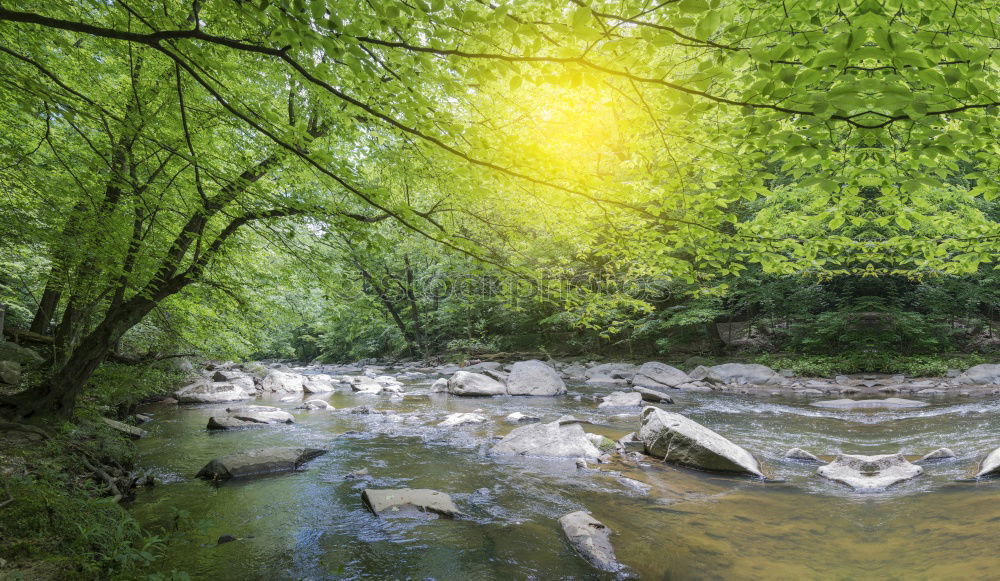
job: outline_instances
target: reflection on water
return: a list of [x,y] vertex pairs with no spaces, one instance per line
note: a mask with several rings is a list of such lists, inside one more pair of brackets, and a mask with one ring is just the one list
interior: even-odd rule
[[[675,468],[652,460],[639,465],[616,461],[597,470],[578,470],[572,460],[489,457],[491,440],[513,429],[500,420],[516,410],[553,420],[566,412],[595,423],[586,430],[616,438],[636,429],[638,416],[597,409],[593,396],[611,390],[582,386],[561,398],[465,398],[427,393],[427,385],[414,385],[403,398],[332,393],[327,399],[338,408],[362,405],[399,412],[393,415],[292,411],[295,403],[266,402],[294,412],[297,424],[210,434],[204,427],[210,414],[224,412],[225,405],[154,408],[149,437],[140,441],[141,462],[164,483],[141,495],[131,510],[145,526],[171,528],[180,510],[201,522],[156,565],[163,571],[184,570],[196,579],[321,579],[366,578],[505,579],[612,578],[589,567],[565,541],[556,520],[565,513],[584,508],[613,529],[616,554],[635,576],[647,579],[974,579],[996,577],[995,539],[1000,532],[1000,482],[959,482],[983,455],[1000,444],[999,400],[936,400],[932,406],[908,411],[856,412],[809,408],[808,400],[680,393],[672,409],[705,424],[757,454],[782,483],[764,483]],[[823,457],[839,453],[922,455],[938,447],[952,448],[960,458],[926,466],[925,475],[881,493],[862,495],[815,476],[815,466],[781,459],[784,451],[799,446]],[[213,486],[192,477],[210,458],[247,448],[270,445],[303,445],[330,450],[299,472]],[[432,488],[450,493],[468,519],[377,519],[363,508],[359,493],[364,486]],[[492,419],[487,424],[443,429],[434,427],[446,414],[478,410]],[[652,486],[645,496],[621,480],[624,475]],[[348,480],[346,474],[367,467],[371,480]],[[215,541],[223,533],[241,540],[217,546]]]

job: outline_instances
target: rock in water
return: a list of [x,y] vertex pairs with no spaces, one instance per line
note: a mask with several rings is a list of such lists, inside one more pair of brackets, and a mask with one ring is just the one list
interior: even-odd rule
[[365,489],[362,493],[363,503],[376,515],[383,516],[390,514],[411,515],[415,512],[426,513],[433,513],[448,517],[462,516],[463,514],[454,503],[449,495],[435,490],[402,488],[404,489]]
[[310,399],[297,406],[296,409],[303,409],[311,411],[320,410],[334,410],[335,408],[325,401],[320,399]]
[[514,412],[505,417],[505,422],[513,424],[537,422],[540,421],[540,417],[519,412]]
[[837,409],[853,410],[876,409],[894,409],[924,407],[930,404],[920,401],[897,398],[887,398],[885,399],[873,399],[855,400],[847,399],[829,400],[812,402],[810,405],[817,407]]
[[557,371],[546,363],[537,360],[521,361],[514,364],[507,379],[507,392],[511,395],[551,396],[565,394],[566,390],[565,384]]
[[491,453],[503,455],[519,455],[576,458],[580,457],[596,459],[600,456],[600,452],[589,440],[580,424],[561,424],[557,421],[549,423],[525,425],[514,429],[491,449]]
[[611,530],[586,512],[578,511],[565,515],[559,519],[559,523],[570,542],[584,557],[593,566],[604,571],[613,572],[618,571],[622,567],[617,561],[610,540]]
[[980,464],[975,478],[991,478],[1000,477],[1000,448],[998,448],[989,453]]
[[286,447],[272,447],[268,448],[253,449],[213,459],[198,472],[197,477],[215,480],[223,480],[277,472],[291,471],[308,461],[326,453],[325,450],[308,448]]
[[303,390],[307,393],[328,393],[336,390],[336,386],[332,377],[325,374],[317,374],[313,375],[308,375],[304,377]]
[[911,479],[923,473],[922,468],[907,461],[902,454],[891,454],[870,456],[841,454],[834,461],[817,469],[817,473],[821,476],[847,485],[860,492],[866,492],[882,490],[894,484]]
[[463,371],[457,371],[448,381],[448,392],[455,395],[482,396],[486,396],[503,395],[507,393],[505,385],[498,381],[485,375]]
[[958,377],[962,383],[970,383],[983,385],[1000,383],[1000,364],[982,364],[971,367]]
[[209,430],[223,430],[249,428],[261,427],[269,425],[265,423],[243,420],[228,416],[213,416],[209,418],[206,428]]
[[592,367],[586,371],[587,383],[614,383],[625,384],[632,380],[637,370],[635,365],[627,363],[608,363]]
[[448,391],[448,380],[444,378],[439,378],[432,383],[429,390],[433,393],[446,392]]
[[634,392],[627,393],[623,392],[612,392],[603,398],[603,402],[598,405],[598,408],[621,407],[637,407],[642,405],[642,397],[640,393]]
[[291,414],[276,407],[266,406],[249,405],[251,406],[232,407],[225,410],[233,417],[242,420],[267,424],[276,423],[294,423],[294,416]]
[[938,448],[920,458],[916,463],[940,461],[943,460],[956,458],[956,454],[949,448]]
[[640,394],[642,400],[653,403],[666,403],[673,404],[674,401],[670,395],[648,388],[640,386],[633,386],[634,391]]
[[788,459],[812,462],[821,463],[823,462],[815,455],[805,450],[796,447],[789,450],[785,453],[784,458]]
[[174,393],[175,398],[181,403],[219,403],[254,399],[254,395],[249,393],[237,385],[231,383],[199,381],[182,388]]
[[280,393],[287,392],[302,392],[304,388],[305,379],[303,375],[274,370],[262,379],[262,387],[264,391]]
[[486,422],[486,417],[476,413],[455,413],[447,416],[445,420],[439,423],[437,427],[452,427],[471,424],[477,424]]
[[784,383],[785,379],[767,366],[756,364],[727,363],[710,367],[711,375],[719,378],[726,383],[762,385]]
[[636,386],[652,388],[675,387],[685,383],[691,382],[692,378],[682,371],[666,364],[657,362],[647,362],[640,367],[632,380],[632,384]]
[[642,410],[639,438],[643,443],[647,454],[671,462],[698,469],[751,475],[764,478],[763,471],[758,461],[746,450],[713,431],[679,414],[669,412],[650,406]]

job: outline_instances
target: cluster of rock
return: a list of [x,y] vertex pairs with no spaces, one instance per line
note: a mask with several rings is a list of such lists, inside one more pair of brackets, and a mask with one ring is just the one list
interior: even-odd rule
[[361,394],[398,394],[404,392],[404,386],[398,378],[380,373],[381,369],[371,368],[362,369],[359,375],[333,375],[322,373],[300,373],[280,364],[268,369],[259,363],[210,365],[203,375],[173,394],[179,403],[220,403],[247,400],[266,394],[291,395],[334,393],[338,388],[350,389]]
[[35,351],[12,342],[0,341],[0,385],[15,386],[20,384],[22,372],[25,368],[43,363],[44,359]]

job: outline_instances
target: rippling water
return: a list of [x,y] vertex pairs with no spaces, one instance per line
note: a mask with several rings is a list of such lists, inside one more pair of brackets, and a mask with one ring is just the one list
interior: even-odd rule
[[[259,402],[288,409],[296,415],[296,424],[216,433],[204,430],[209,415],[224,414],[225,405],[151,407],[150,436],[139,442],[141,461],[163,484],[142,493],[130,510],[146,527],[173,529],[180,510],[191,516],[180,521],[185,541],[173,543],[157,566],[161,571],[183,570],[196,579],[601,579],[614,577],[591,569],[564,540],[557,518],[583,508],[612,529],[616,553],[634,578],[653,579],[974,579],[999,577],[996,538],[1000,535],[1000,482],[960,482],[986,453],[1000,445],[1000,399],[936,399],[930,407],[887,412],[850,412],[809,407],[809,399],[674,392],[677,405],[663,407],[685,414],[754,452],[781,482],[768,483],[708,474],[659,463],[615,463],[578,471],[573,460],[498,458],[487,454],[492,441],[512,429],[501,418],[518,410],[551,420],[568,413],[595,423],[585,430],[617,438],[636,429],[638,416],[597,409],[595,397],[614,388],[572,387],[569,397],[468,398],[428,393],[427,385],[410,385],[405,398],[335,393],[324,398],[337,408],[365,405],[399,413],[385,416],[293,410],[296,403]],[[880,493],[860,494],[815,476],[815,466],[781,459],[790,447],[802,447],[818,455],[901,453],[916,457],[942,446],[956,451],[958,459],[925,466],[925,475]],[[211,458],[248,448],[283,445],[319,447],[330,451],[295,473],[225,483],[217,488],[193,476]],[[468,519],[379,519],[363,508],[359,493],[366,486],[430,488],[450,493]],[[479,410],[491,420],[486,425],[436,428],[448,413]],[[349,480],[346,474],[366,467],[372,476],[369,481]],[[648,495],[632,488],[621,476],[647,483]],[[216,546],[222,533],[241,539]]]

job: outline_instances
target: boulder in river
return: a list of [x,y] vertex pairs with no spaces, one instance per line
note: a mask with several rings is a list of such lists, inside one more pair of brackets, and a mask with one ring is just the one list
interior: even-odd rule
[[598,406],[598,408],[625,407],[638,407],[642,405],[642,397],[640,393],[634,392],[612,392],[603,398],[602,402]]
[[841,454],[832,462],[818,468],[817,473],[821,476],[847,485],[859,492],[868,492],[882,490],[897,483],[911,479],[923,473],[923,469],[919,466],[908,462],[902,454],[891,454],[870,456]]
[[796,447],[789,450],[785,453],[784,458],[794,460],[819,463],[823,461],[813,454],[801,448]]
[[453,427],[471,424],[478,424],[486,422],[487,418],[481,414],[473,413],[454,413],[448,415],[445,420],[439,423],[437,427]]
[[454,503],[449,495],[435,490],[402,488],[403,489],[365,489],[362,493],[362,499],[365,505],[375,514],[380,516],[393,515],[404,515],[418,513],[432,513],[448,517],[462,516],[463,514]]
[[624,363],[606,363],[589,368],[586,372],[587,383],[606,384],[626,384],[632,380],[638,368],[634,364]]
[[249,450],[216,458],[212,460],[198,472],[197,477],[213,480],[223,480],[279,472],[292,471],[308,461],[326,453],[325,450],[295,447],[270,447]]
[[558,372],[546,363],[538,360],[530,360],[514,363],[507,378],[507,393],[511,395],[550,396],[560,395],[566,393],[566,387]]
[[304,378],[303,391],[307,393],[326,393],[336,391],[336,385],[333,379],[330,375],[322,374],[316,374],[314,375],[306,375]]
[[519,412],[514,412],[505,417],[504,421],[511,424],[528,423],[536,422],[540,421],[540,417]]
[[787,380],[769,367],[759,364],[727,363],[710,367],[712,375],[721,379],[726,383],[759,385],[782,384]]
[[611,530],[606,526],[586,512],[578,511],[563,516],[558,520],[569,541],[580,554],[593,566],[604,571],[615,572],[621,569],[610,541]]
[[1000,447],[994,450],[983,459],[979,466],[976,474],[976,478],[991,478],[1000,477]]
[[182,388],[174,393],[175,398],[181,403],[220,403],[253,399],[255,395],[232,383],[218,382],[209,382],[205,380],[201,380]]
[[429,390],[433,393],[448,392],[448,380],[444,378],[439,378],[432,383]]
[[725,380],[721,375],[717,374],[710,368],[700,364],[687,374],[691,378],[692,382],[704,382],[714,384],[723,384],[727,382]]
[[302,392],[304,388],[305,377],[300,374],[277,370],[272,370],[262,379],[262,389],[267,392],[282,393],[295,393]]
[[688,374],[676,368],[666,364],[658,362],[648,362],[641,365],[632,380],[632,385],[637,386],[651,388],[675,387],[692,381]]
[[957,458],[955,452],[948,448],[939,448],[932,451],[920,458],[916,463],[933,462]]
[[664,403],[673,404],[674,402],[673,398],[668,394],[645,387],[639,386],[634,386],[633,389],[635,392],[639,393],[643,401],[654,403]]
[[926,402],[897,398],[888,398],[884,399],[873,399],[853,400],[849,399],[827,400],[812,402],[810,405],[817,407],[836,409],[853,410],[884,409],[899,409],[923,407],[930,405]]
[[744,474],[764,478],[763,469],[755,457],[746,450],[713,431],[681,415],[650,406],[642,411],[639,439],[643,441],[646,453],[652,456],[689,467],[703,470]]
[[576,458],[598,458],[601,453],[589,440],[580,424],[561,424],[557,421],[553,422],[527,425],[516,428],[506,435],[491,449],[492,453],[500,455],[519,455]]
[[1000,364],[982,364],[971,367],[955,379],[960,383],[969,383],[982,385],[995,384],[1000,383]]
[[231,407],[226,410],[231,416],[242,420],[268,424],[273,423],[294,423],[294,416],[278,407],[250,405],[249,406]]
[[507,393],[504,384],[492,378],[482,374],[474,373],[463,371],[457,371],[448,381],[448,392],[454,395],[479,396],[486,396],[503,395]]
[[310,399],[297,406],[296,409],[304,409],[309,411],[322,410],[334,410],[335,408],[326,401],[319,399]]
[[265,423],[243,420],[229,416],[213,416],[208,419],[207,430],[226,430],[261,427],[269,425]]

